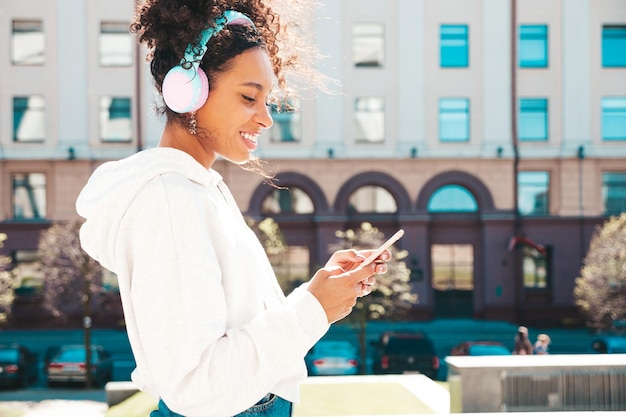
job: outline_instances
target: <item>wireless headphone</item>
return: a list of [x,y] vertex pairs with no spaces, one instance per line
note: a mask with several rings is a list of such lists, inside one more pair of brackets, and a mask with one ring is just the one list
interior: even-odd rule
[[168,108],[177,113],[194,112],[203,106],[208,98],[209,86],[207,74],[200,68],[200,63],[207,50],[207,43],[212,36],[220,31],[227,25],[235,24],[242,25],[253,25],[252,21],[244,14],[233,10],[229,10],[215,20],[216,26],[207,28],[200,34],[198,43],[191,43],[187,46],[184,57],[179,64],[168,71],[162,83],[162,96]]

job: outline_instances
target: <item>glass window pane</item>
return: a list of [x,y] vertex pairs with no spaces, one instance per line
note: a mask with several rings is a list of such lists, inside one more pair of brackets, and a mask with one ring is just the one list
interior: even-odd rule
[[535,249],[529,246],[523,246],[523,265],[524,287],[527,288],[548,288],[548,258]]
[[265,199],[262,205],[261,211],[265,214],[278,214],[280,213],[287,214],[291,213],[300,214],[314,213],[314,205],[311,199],[307,193],[298,187],[289,187],[286,189],[277,189],[272,191]]
[[17,97],[13,97],[13,140],[16,142],[42,142],[45,138],[45,101],[43,96],[35,95],[33,96]]
[[382,24],[370,23],[355,23],[352,28],[353,42],[353,62],[356,67],[382,67],[384,62],[384,27]]
[[428,202],[427,208],[428,212],[475,212],[478,210],[478,206],[473,194],[463,186],[453,184],[443,186],[436,190],[431,196]]
[[602,174],[602,192],[604,207],[604,214],[609,215],[617,215],[626,212],[626,171],[624,172],[607,172]]
[[131,106],[131,98],[125,98],[105,96],[100,98],[100,137],[102,141],[111,142],[126,142],[131,141],[132,137]]
[[45,38],[43,30],[43,22],[40,20],[13,20],[12,25],[11,56],[12,63],[15,65],[43,65],[45,62]]
[[603,67],[626,67],[626,26],[604,26],[602,30],[602,63]]
[[432,278],[432,287],[436,290],[442,291],[457,290],[473,290],[474,286],[473,273],[473,249],[472,245],[431,245]]
[[45,174],[39,173],[32,173],[28,174],[13,174],[13,217],[20,220],[29,219],[45,219],[46,215],[46,178]]
[[270,140],[273,142],[300,142],[302,133],[301,124],[301,114],[299,108],[299,102],[290,102],[286,104],[272,104],[270,108],[271,116],[273,120],[273,124],[270,130]]
[[549,173],[544,171],[527,171],[518,173],[518,209],[521,215],[545,215],[549,214]]
[[129,24],[126,22],[101,22],[101,28],[99,42],[99,60],[101,66],[129,66],[132,64],[133,50],[133,39],[129,31]]
[[[626,140],[626,97],[607,97],[602,99],[602,139],[607,140]],[[623,53],[626,54],[626,49]]]
[[548,140],[548,99],[536,99],[522,98],[519,102],[520,104],[518,126],[518,134],[520,140]]
[[349,201],[348,214],[357,213],[395,213],[397,210],[397,205],[395,200],[391,193],[383,187],[377,186],[363,186],[350,195]]
[[268,256],[279,283],[285,293],[290,293],[297,287],[304,282],[308,281],[310,276],[310,252],[308,246],[303,246],[289,245],[286,250],[273,254],[268,254]]
[[354,116],[356,135],[356,140],[362,142],[379,143],[384,141],[385,123],[384,98],[380,97],[361,97],[354,100]]
[[468,141],[470,136],[469,129],[469,99],[447,99],[440,99],[439,108],[439,133],[441,141]]
[[519,66],[524,68],[532,67],[537,68],[539,67],[544,68],[548,66],[548,27],[545,25],[521,25],[519,29],[519,39],[518,50]]
[[468,67],[469,59],[469,45],[468,36],[469,30],[467,25],[441,25],[440,30],[440,67]]

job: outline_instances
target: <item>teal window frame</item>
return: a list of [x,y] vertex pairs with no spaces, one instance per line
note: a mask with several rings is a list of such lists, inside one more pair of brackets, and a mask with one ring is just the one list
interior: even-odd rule
[[468,98],[441,98],[439,102],[439,138],[441,142],[468,142],[470,139],[470,102]]
[[441,68],[467,68],[469,65],[469,29],[468,25],[440,25],[440,64]]
[[602,140],[609,141],[621,141],[626,140],[626,96],[624,97],[603,97],[601,101],[601,108]]
[[518,173],[518,211],[523,216],[541,216],[550,214],[550,201],[549,197],[550,185],[550,173],[547,171],[523,171]]
[[602,66],[605,68],[622,68],[626,67],[626,25],[604,25],[602,28]]
[[622,213],[626,212],[626,171],[619,172],[602,172],[602,190],[603,212],[606,215],[619,215]]
[[547,98],[520,98],[519,101],[518,137],[520,141],[547,141],[549,138],[549,103]]
[[520,25],[518,37],[518,64],[520,68],[547,68],[549,63],[549,30],[547,25]]

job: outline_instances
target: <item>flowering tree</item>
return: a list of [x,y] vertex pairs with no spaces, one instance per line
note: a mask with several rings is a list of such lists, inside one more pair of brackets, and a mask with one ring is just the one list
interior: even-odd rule
[[581,309],[587,320],[589,326],[598,330],[614,330],[615,325],[626,320],[626,213],[622,213],[620,217],[613,217],[596,230],[579,276],[576,280],[576,284],[574,292],[576,303]]
[[103,267],[82,250],[79,240],[79,231],[82,221],[76,220],[65,223],[56,223],[41,234],[38,249],[39,260],[45,273],[43,293],[44,300],[43,305],[45,309],[58,319],[65,320],[73,316],[82,316],[91,317],[92,314],[101,313],[105,305],[105,290],[103,284]]
[[[15,277],[13,273],[9,268],[12,260],[8,257],[0,254],[0,325],[6,324],[9,318],[14,296]],[[0,249],[4,246],[4,242],[7,238],[6,234],[0,232]]]
[[[366,326],[369,321],[388,319],[402,320],[407,312],[417,301],[417,294],[411,293],[412,289],[409,283],[410,277],[410,271],[404,260],[409,252],[405,250],[399,250],[392,246],[390,250],[393,258],[387,262],[388,270],[386,274],[377,275],[377,280],[372,292],[367,296],[359,298],[355,307],[352,312],[345,320],[353,326],[358,335],[363,365],[365,363],[366,353]],[[361,224],[359,229],[355,230],[337,231],[336,235],[340,242],[330,247],[331,251],[342,249],[375,249],[385,241],[385,235],[369,223],[365,222]]]

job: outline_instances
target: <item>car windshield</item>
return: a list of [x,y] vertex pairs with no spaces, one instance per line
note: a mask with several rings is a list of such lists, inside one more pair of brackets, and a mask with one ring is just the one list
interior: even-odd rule
[[14,362],[18,359],[18,354],[17,350],[9,349],[3,349],[5,350],[0,350],[0,361],[5,362]]
[[[70,348],[62,350],[53,361],[57,362],[86,362],[86,352],[84,348]],[[92,358],[95,359],[96,355],[96,350],[92,349]]]
[[422,338],[406,337],[391,337],[388,342],[387,346],[385,350],[389,353],[416,352],[432,352],[432,347],[430,343],[427,339]]
[[497,345],[481,345],[473,345],[469,347],[469,355],[476,356],[502,355],[509,355],[511,354],[507,348],[503,346]]
[[316,348],[316,353],[353,353],[354,349],[351,344],[345,343],[320,343]]

